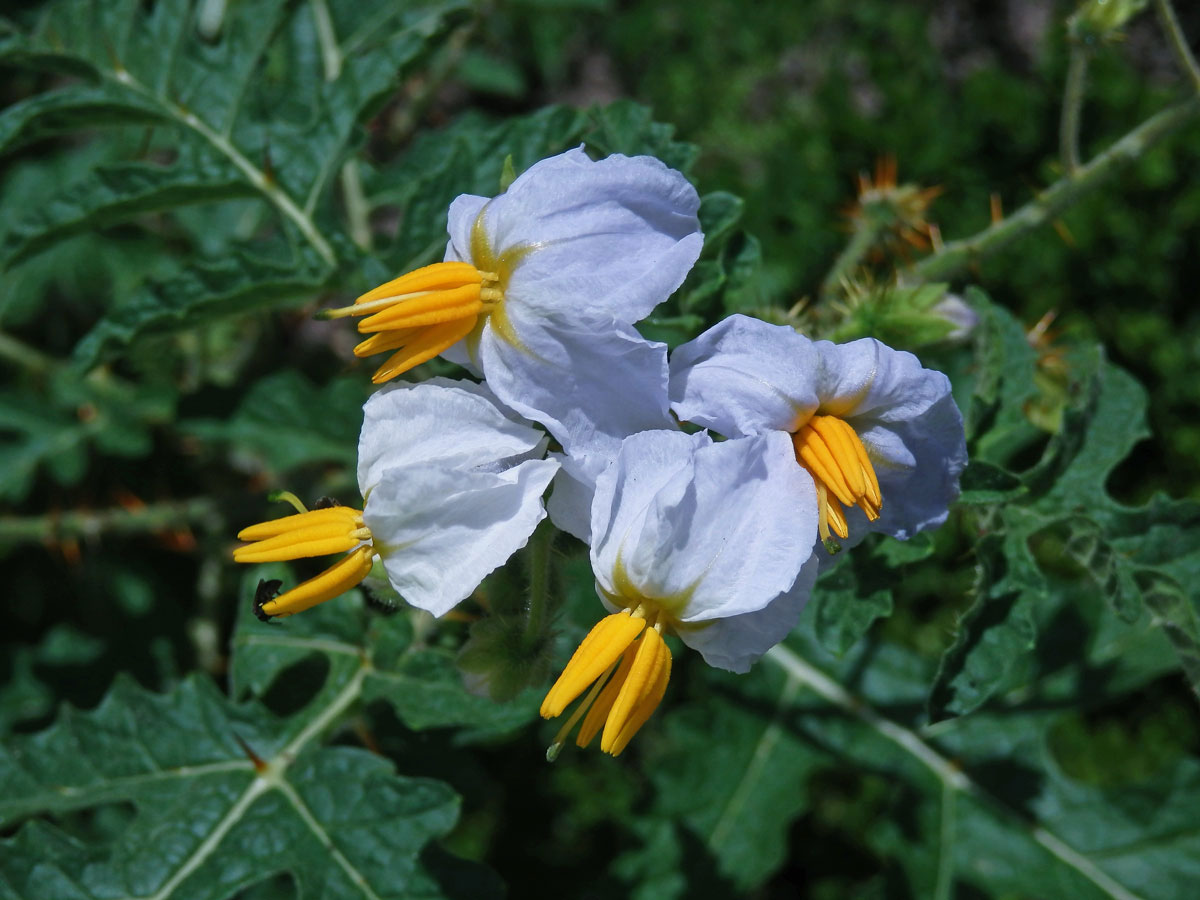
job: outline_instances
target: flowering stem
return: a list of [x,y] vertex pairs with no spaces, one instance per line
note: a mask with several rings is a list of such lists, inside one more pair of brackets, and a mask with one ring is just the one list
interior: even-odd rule
[[860,262],[875,243],[883,227],[883,221],[867,214],[856,226],[854,235],[835,261],[821,284],[820,293],[821,297],[828,297],[839,291],[843,277],[847,276]]
[[1087,49],[1073,41],[1070,46],[1070,56],[1065,84],[1060,123],[1060,152],[1067,177],[1073,177],[1080,166],[1079,147],[1079,136],[1081,117],[1089,59]]
[[530,646],[540,639],[544,631],[547,600],[549,591],[551,555],[554,533],[554,529],[548,522],[544,522],[533,532],[528,545],[529,591],[528,616],[524,636],[526,645]]
[[12,544],[98,537],[103,534],[133,534],[160,531],[211,519],[219,514],[217,503],[206,496],[179,501],[169,501],[130,508],[116,507],[99,511],[78,510],[27,517],[8,516],[0,517],[0,544]]
[[1200,93],[1200,66],[1191,52],[1185,36],[1182,31],[1170,0],[1155,0],[1156,9],[1161,24],[1170,42],[1174,53],[1179,63],[1189,77],[1196,91]]
[[1124,166],[1138,159],[1153,146],[1200,115],[1200,96],[1170,107],[1154,115],[1079,168],[1073,175],[1064,176],[1045,191],[1007,217],[973,236],[948,243],[939,251],[919,261],[901,275],[906,283],[916,283],[949,280],[986,256],[998,251],[1061,213],[1079,199],[1111,178]]

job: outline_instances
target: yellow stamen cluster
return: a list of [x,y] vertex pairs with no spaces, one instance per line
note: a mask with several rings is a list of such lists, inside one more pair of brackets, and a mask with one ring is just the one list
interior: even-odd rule
[[811,474],[816,486],[819,517],[819,533],[822,541],[830,540],[830,529],[843,539],[848,537],[848,526],[842,507],[859,506],[871,521],[878,519],[882,503],[878,480],[863,443],[850,425],[836,416],[818,415],[813,417],[792,436],[797,462]]
[[361,511],[348,507],[336,506],[301,513],[253,525],[240,531],[237,538],[251,543],[233,550],[234,561],[242,563],[258,563],[280,561],[351,551],[342,559],[320,574],[273,599],[256,598],[256,613],[263,617],[287,616],[303,611],[343,593],[363,580],[371,570],[374,552],[371,543],[371,532],[364,524]]
[[359,332],[371,335],[355,347],[355,356],[364,357],[387,351],[395,351],[373,376],[374,383],[382,383],[438,355],[471,333],[479,322],[504,296],[497,286],[499,276],[491,272],[483,272],[467,262],[443,262],[421,268],[386,283],[360,296],[352,306],[322,312],[321,318],[364,316],[358,325]]
[[540,711],[544,718],[557,717],[591,684],[587,695],[560,730],[547,753],[548,760],[556,757],[567,735],[582,716],[583,721],[576,739],[577,746],[586,747],[602,729],[601,750],[615,756],[619,755],[658,706],[665,692],[671,669],[671,654],[661,635],[662,625],[658,620],[648,624],[644,605],[632,611],[627,609],[604,618],[590,631],[544,699]]

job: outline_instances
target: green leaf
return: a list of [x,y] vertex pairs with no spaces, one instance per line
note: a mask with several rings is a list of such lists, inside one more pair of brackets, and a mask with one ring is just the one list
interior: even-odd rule
[[542,694],[537,690],[526,691],[514,703],[500,704],[469,692],[455,663],[458,646],[447,647],[431,641],[428,633],[442,627],[425,613],[409,609],[384,615],[365,605],[357,591],[297,616],[265,623],[255,619],[250,604],[260,579],[281,578],[285,590],[299,581],[279,565],[253,568],[243,581],[242,600],[234,643],[236,650],[231,680],[235,696],[264,696],[290,668],[306,660],[324,657],[335,672],[345,666],[363,666],[361,694],[365,701],[379,700],[389,705],[404,724],[414,730],[462,725],[459,740],[471,740],[508,732],[533,720]]
[[992,303],[976,288],[966,292],[966,299],[981,316],[976,331],[977,376],[971,405],[964,411],[967,439],[973,443],[971,459],[1002,465],[1043,434],[1028,421],[1025,406],[1037,396],[1038,389],[1034,379],[1036,356],[1020,324],[1007,312]]
[[136,214],[174,208],[185,204],[251,196],[255,193],[230,162],[209,153],[200,153],[199,158],[177,162],[169,168],[139,163],[97,167],[88,180],[80,182],[45,200],[33,214],[19,220],[6,234],[0,252],[5,266],[11,266],[46,247],[73,235],[121,222]]
[[1194,593],[1190,595],[1173,579],[1151,570],[1144,570],[1138,573],[1138,586],[1142,593],[1143,602],[1159,620],[1180,659],[1181,665],[1194,693],[1200,700],[1200,605]]
[[884,589],[867,590],[860,582],[849,559],[820,577],[811,602],[815,608],[814,628],[822,645],[840,656],[861,639],[877,619],[891,615],[893,608],[892,592]]
[[194,265],[170,283],[150,286],[102,320],[77,349],[78,364],[89,368],[143,334],[186,328],[206,318],[244,313],[268,303],[303,300],[329,277],[348,238],[330,226],[332,177],[360,138],[359,126],[395,89],[397,73],[413,66],[467,7],[459,1],[390,7],[368,4],[290,4],[282,1],[227,5],[218,27],[196,21],[186,0],[166,0],[148,9],[135,2],[96,4],[82,12],[74,2],[50,3],[34,33],[10,36],[0,50],[11,65],[52,66],[92,82],[28,99],[0,114],[0,148],[79,127],[155,123],[175,132],[168,145],[179,157],[169,169],[131,163],[101,168],[42,203],[33,217],[17,226],[6,250],[20,257],[78,231],[109,225],[147,211],[243,196],[259,197],[277,215],[282,230],[257,243],[278,246],[281,238],[297,242],[292,258],[273,265],[264,253],[240,251],[229,259]]
[[169,280],[147,286],[100,321],[77,345],[74,352],[74,363],[82,371],[110,358],[136,339],[149,335],[181,330],[226,316],[236,315],[309,300],[328,280],[330,272],[315,252],[300,246],[291,260],[281,261],[243,253],[223,262],[196,265]]
[[1018,477],[997,466],[982,461],[972,460],[965,469],[960,479],[961,494],[957,502],[969,505],[999,503],[1018,498],[1028,490]]
[[1009,532],[1006,536],[984,538],[978,549],[982,589],[974,603],[961,620],[954,641],[944,654],[932,687],[929,700],[930,717],[934,720],[972,712],[998,691],[1009,688],[1023,661],[1036,644],[1036,627],[1033,616],[1034,605],[1047,596],[1044,582],[1020,534]]
[[180,430],[206,440],[227,443],[236,452],[257,458],[265,468],[276,474],[283,474],[301,465],[318,462],[337,462],[353,467],[362,419],[361,407],[368,394],[360,380],[346,378],[336,379],[319,388],[297,371],[283,370],[258,381],[251,387],[233,415],[225,420],[182,420]]
[[706,668],[701,677],[712,697],[672,710],[658,736],[637,737],[646,741],[646,765],[657,792],[653,812],[667,821],[681,821],[714,859],[718,874],[740,892],[760,883],[787,857],[787,824],[807,806],[807,780],[824,756],[793,728],[794,709],[803,692],[799,682],[776,669],[759,669],[754,678],[740,678]]
[[[95,712],[64,711],[55,726],[41,734],[13,739],[0,753],[0,820],[9,825],[52,812],[59,821],[114,804],[132,804],[136,811],[127,825],[100,845],[76,840],[59,826],[30,820],[4,843],[0,872],[7,896],[34,898],[167,897],[226,898],[279,873],[288,873],[300,892],[325,896],[446,897],[423,858],[431,841],[449,832],[458,815],[458,800],[448,786],[436,781],[398,776],[389,762],[355,747],[322,748],[315,742],[361,694],[364,672],[358,665],[333,673],[325,691],[289,723],[282,723],[258,706],[230,704],[204,676],[189,678],[168,695],[153,695],[121,678]],[[475,886],[488,893],[485,879]]]
[[43,678],[45,670],[85,665],[93,661],[103,653],[103,643],[98,639],[78,631],[67,625],[58,625],[48,632],[39,644],[35,647],[14,645],[7,648],[4,655],[11,660],[11,669],[4,683],[0,684],[0,735],[9,733],[15,725],[48,716],[54,709],[56,701],[54,689]]
[[67,487],[78,483],[87,471],[88,447],[94,444],[100,452],[123,457],[140,457],[151,450],[151,427],[169,421],[174,411],[175,392],[155,385],[135,385],[99,372],[83,379],[51,360],[47,378],[38,379],[32,388],[0,392],[0,434],[5,440],[0,446],[0,497],[22,500],[30,490],[39,469],[44,468],[55,481]]
[[699,148],[694,144],[679,142],[674,139],[675,126],[653,121],[652,112],[649,108],[631,101],[623,100],[590,110],[592,126],[585,138],[587,145],[603,155],[618,153],[629,155],[647,154],[657,157],[669,166],[687,175],[699,153]]

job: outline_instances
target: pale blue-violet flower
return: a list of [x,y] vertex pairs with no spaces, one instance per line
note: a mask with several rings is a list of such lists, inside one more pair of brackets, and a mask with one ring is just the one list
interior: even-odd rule
[[817,493],[820,538],[828,544],[833,535],[858,541],[867,531],[878,531],[903,539],[942,523],[959,491],[959,476],[967,461],[962,417],[952,397],[950,383],[944,373],[924,368],[915,356],[867,338],[843,344],[810,340],[792,329],[736,314],[674,351],[671,360],[671,406],[681,419],[729,436],[780,433],[791,436],[797,467],[808,475]]
[[541,497],[558,469],[556,461],[544,459],[546,435],[498,405],[485,386],[439,378],[413,385],[398,385],[375,394],[366,402],[359,444],[357,475],[364,508],[325,507],[250,526],[239,533],[239,539],[253,542],[234,550],[234,560],[246,563],[286,560],[348,552],[343,558],[321,574],[276,597],[256,596],[256,613],[262,618],[292,615],[341,594],[364,579],[378,557],[392,586],[410,604],[440,616],[473,592],[483,578],[521,548],[546,514]]
[[615,453],[623,437],[643,430],[673,427],[667,400],[668,375],[665,345],[644,340],[633,327],[681,284],[702,248],[696,191],[681,174],[651,157],[614,155],[595,162],[580,148],[535,163],[496,198],[461,194],[449,207],[446,261],[416,270],[364,294],[351,307],[323,312],[322,317],[362,316],[358,330],[371,335],[354,350],[360,357],[391,350],[392,354],[374,375],[375,382],[384,382],[441,353],[483,376],[500,401],[525,417],[543,424],[566,450],[586,504],[596,475]]
[[741,672],[787,634],[795,623],[817,573],[810,554],[817,528],[816,494],[812,482],[795,464],[791,442],[780,433],[714,443],[708,435],[652,430],[625,439],[614,461],[598,478],[592,504],[590,557],[599,597],[611,613],[590,631],[542,702],[541,713],[546,719],[561,715],[576,698],[588,691],[550,746],[554,756],[573,727],[583,719],[575,743],[584,747],[600,732],[602,751],[618,756],[663,699],[672,659],[662,634],[675,633],[714,666]]

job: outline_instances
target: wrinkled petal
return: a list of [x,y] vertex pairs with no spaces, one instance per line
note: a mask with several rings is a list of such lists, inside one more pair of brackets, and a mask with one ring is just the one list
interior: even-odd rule
[[646,341],[631,326],[587,316],[532,315],[514,308],[509,318],[523,345],[518,348],[486,327],[479,348],[489,385],[503,403],[546,427],[591,478],[614,458],[622,439],[639,431],[676,428],[668,409],[667,390],[668,371],[665,345]]
[[358,477],[361,493],[367,498],[385,471],[411,465],[438,462],[461,469],[495,467],[497,463],[539,453],[544,437],[540,431],[515,418],[512,412],[500,409],[486,386],[434,378],[418,384],[397,384],[376,392],[364,405],[364,422],[359,441]]
[[759,610],[792,585],[809,556],[818,525],[813,481],[795,463],[789,438],[781,433],[714,443],[702,433],[690,436],[667,432],[649,432],[628,437],[614,463],[598,477],[592,515],[592,563],[600,590],[627,600],[630,587],[681,622],[696,622]]
[[[913,420],[869,425],[860,434],[873,462],[884,500],[879,519],[869,525],[870,530],[879,531],[905,540],[920,531],[940,525],[947,519],[949,505],[959,496],[959,478],[968,461],[961,415],[949,392],[947,383],[947,392]],[[887,447],[903,447],[904,457],[894,450],[889,453],[882,451]]]
[[682,642],[701,653],[708,665],[744,674],[770,648],[784,639],[796,624],[809,599],[820,568],[820,556],[815,552],[803,566],[793,586],[760,610],[678,628],[677,632]]
[[813,343],[787,326],[773,325],[747,316],[733,315],[671,353],[670,388],[672,407],[681,420],[701,425],[727,436],[755,434],[773,430],[796,431],[816,410],[819,402],[814,377],[819,358]]
[[[820,358],[817,379],[822,411],[843,417],[859,435],[875,468],[884,500],[879,521],[861,526],[905,539],[922,530],[939,525],[946,519],[949,505],[959,496],[958,480],[966,463],[966,447],[961,414],[952,398],[950,380],[941,372],[924,368],[912,353],[894,350],[870,338],[839,345],[823,341],[816,344]],[[858,518],[850,519],[852,535]]]
[[384,472],[364,507],[364,521],[372,532],[374,548],[381,558],[390,581],[408,603],[440,616],[471,594],[486,576],[527,543],[530,534],[546,514],[540,498],[559,467],[553,460],[528,460],[500,473],[457,471],[438,464],[412,465]]
[[479,197],[461,196],[450,208],[448,226],[454,258],[470,260],[470,232],[480,212],[491,251],[497,256],[517,247],[534,247],[517,265],[506,288],[506,302],[547,311],[584,311],[630,323],[642,319],[680,285],[700,253],[703,239],[698,221],[699,197],[683,176],[652,157],[615,155],[593,162],[581,148],[536,163],[514,181],[505,193],[481,205]]
[[819,356],[814,376],[821,414],[838,416],[856,425],[859,417],[881,422],[904,422],[917,418],[950,391],[949,380],[942,372],[923,368],[917,357],[906,351],[897,351],[872,338],[865,338],[842,344],[822,340],[813,344]]

